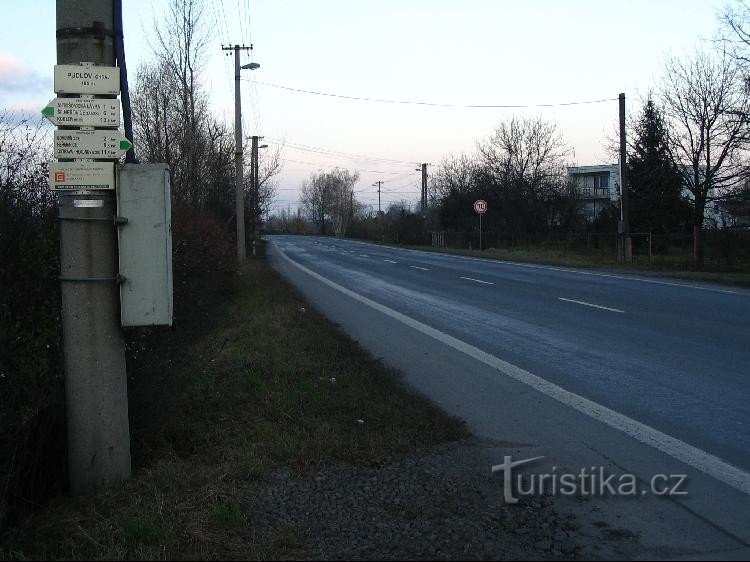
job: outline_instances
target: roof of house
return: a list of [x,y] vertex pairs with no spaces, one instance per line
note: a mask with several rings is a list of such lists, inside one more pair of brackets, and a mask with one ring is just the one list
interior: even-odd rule
[[586,174],[617,171],[619,170],[619,164],[601,164],[603,165],[581,166],[572,166],[567,168],[569,174]]

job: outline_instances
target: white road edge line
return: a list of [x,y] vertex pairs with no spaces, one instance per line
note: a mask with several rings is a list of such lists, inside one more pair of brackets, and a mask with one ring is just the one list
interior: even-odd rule
[[393,264],[397,264],[399,262],[392,260],[388,259],[384,259],[385,262],[388,262]]
[[463,277],[463,276],[459,278],[472,281],[479,283],[491,285],[494,285],[494,283],[480,280],[468,277]]
[[624,313],[624,311],[617,309],[604,306],[598,305],[577,300],[560,297],[558,297],[558,301],[559,300],[567,302],[574,303],[586,306],[618,313]]
[[418,266],[417,266],[412,265],[408,267],[412,268],[417,269],[425,271],[430,271],[428,270],[430,269]]
[[588,399],[566,390],[517,366],[498,358],[462,341],[335,283],[291,259],[282,249],[278,248],[281,256],[292,265],[324,284],[438,341],[463,353],[511,378],[528,386],[547,396],[668,455],[750,496],[750,474],[718,457]]

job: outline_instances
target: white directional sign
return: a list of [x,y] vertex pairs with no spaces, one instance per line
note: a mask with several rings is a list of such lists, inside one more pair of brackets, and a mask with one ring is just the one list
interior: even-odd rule
[[56,93],[77,94],[84,94],[117,95],[120,91],[120,69],[116,67],[72,65],[54,65],[54,89]]
[[111,131],[105,130],[55,130],[54,135],[54,157],[65,159],[117,159],[132,147],[132,143],[123,136],[121,132],[115,130]]
[[55,125],[63,126],[80,127],[90,126],[95,127],[120,127],[120,101],[116,99],[88,98],[57,98],[50,101],[46,107],[42,110],[42,114]]
[[111,190],[115,188],[114,169],[114,162],[50,162],[50,187],[55,190],[92,190],[107,189]]
[[475,212],[481,215],[487,211],[487,202],[484,200],[479,200],[475,201],[474,206],[474,208]]

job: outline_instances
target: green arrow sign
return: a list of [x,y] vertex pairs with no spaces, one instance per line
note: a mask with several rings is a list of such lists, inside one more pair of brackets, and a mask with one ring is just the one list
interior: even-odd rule
[[57,98],[49,101],[42,111],[42,115],[55,125],[71,127],[105,127],[109,128],[118,127],[120,123],[120,101],[116,99],[70,98]]
[[54,158],[69,159],[116,159],[122,156],[132,145],[118,130],[75,130],[69,129],[63,130],[57,129],[54,133]]

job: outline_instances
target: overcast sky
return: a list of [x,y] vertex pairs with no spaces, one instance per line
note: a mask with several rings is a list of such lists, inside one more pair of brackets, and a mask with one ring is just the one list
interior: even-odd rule
[[[664,57],[688,53],[699,46],[710,47],[725,0],[520,0],[406,0],[369,2],[350,0],[205,0],[204,15],[212,33],[204,79],[218,116],[233,121],[232,59],[222,56],[221,43],[254,43],[252,59],[262,65],[258,71],[244,71],[243,94],[244,135],[263,134],[269,144],[287,139],[277,205],[296,207],[299,185],[311,172],[328,165],[361,171],[358,198],[377,205],[374,181],[383,179],[383,202],[419,197],[417,162],[437,163],[446,155],[473,151],[477,140],[488,136],[497,122],[515,115],[540,115],[557,123],[579,166],[613,161],[603,146],[617,123],[617,102],[525,109],[480,109],[366,102],[287,91],[266,84],[348,96],[462,105],[532,105],[613,99],[625,91],[630,111],[637,111],[641,97],[659,82]],[[0,107],[37,113],[53,95],[51,78],[55,57],[55,0],[0,0],[4,23],[0,39]],[[126,52],[132,75],[140,61],[150,58],[149,39],[154,22],[164,13],[167,0],[124,0]],[[319,149],[368,156],[357,160],[322,154]]]

